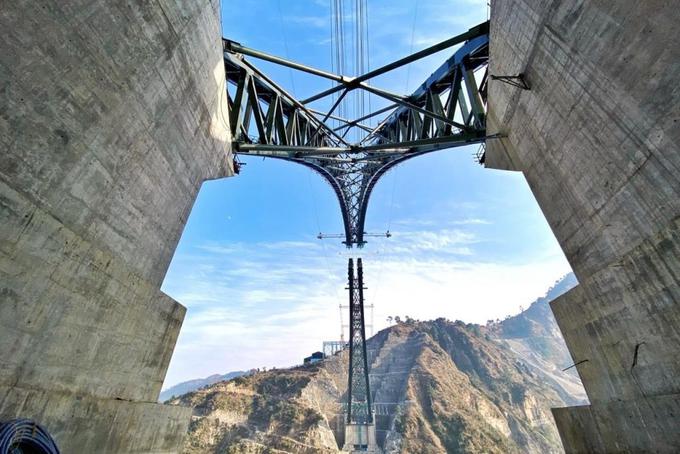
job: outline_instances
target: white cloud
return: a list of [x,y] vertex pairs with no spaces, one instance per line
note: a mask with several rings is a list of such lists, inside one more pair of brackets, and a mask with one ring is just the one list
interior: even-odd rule
[[452,221],[452,224],[457,225],[488,225],[492,224],[491,222],[483,219],[477,218],[466,218],[468,219],[464,219],[456,221]]
[[428,227],[432,228],[447,223],[453,226],[478,225],[491,225],[492,223],[485,219],[471,217],[461,219],[446,221],[436,220],[432,218],[405,218],[394,221],[394,225],[401,226],[411,229],[415,229]]
[[284,16],[284,22],[290,22],[296,24],[317,28],[321,28],[326,29],[330,27],[330,18],[327,16]]
[[403,218],[405,219],[400,219],[394,222],[394,224],[399,225],[413,227],[431,227],[437,224],[433,219],[413,218]]
[[473,255],[475,251],[469,246],[473,244],[477,241],[475,234],[458,230],[442,230],[440,231],[402,231],[392,234],[395,239],[394,244],[389,249],[392,254],[399,254],[405,256],[414,256],[436,254]]
[[383,266],[382,277],[375,296],[376,308],[376,319],[382,321],[389,315],[409,315],[414,318],[427,319],[442,317],[480,323],[518,312],[520,306],[526,306],[536,298],[544,294],[550,284],[571,270],[563,257],[547,257],[528,264],[496,263],[434,260],[389,260]]
[[176,256],[163,289],[189,308],[166,381],[166,386],[181,381],[218,372],[262,366],[286,367],[300,362],[302,357],[320,348],[322,340],[334,340],[339,337],[340,324],[338,304],[346,304],[345,275],[347,257],[363,256],[367,303],[375,305],[375,329],[383,328],[388,315],[407,315],[420,319],[444,317],[472,322],[481,322],[514,313],[540,295],[558,278],[570,270],[561,254],[533,258],[526,263],[493,263],[482,260],[475,254],[475,248],[486,240],[475,230],[488,222],[471,217],[453,221],[459,227],[401,232],[371,249],[337,252],[331,255],[315,241],[290,241],[201,245],[193,252]]

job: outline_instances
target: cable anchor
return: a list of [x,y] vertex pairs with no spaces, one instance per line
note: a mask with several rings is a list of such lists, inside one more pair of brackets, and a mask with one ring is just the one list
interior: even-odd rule
[[507,84],[513,86],[520,88],[524,90],[530,90],[530,87],[523,73],[520,73],[514,76],[500,75],[501,76],[495,75],[490,76],[492,80],[496,80]]

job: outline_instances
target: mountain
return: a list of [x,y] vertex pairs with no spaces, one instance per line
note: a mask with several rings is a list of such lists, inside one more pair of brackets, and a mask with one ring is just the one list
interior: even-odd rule
[[164,402],[176,396],[180,396],[187,393],[212,384],[222,381],[230,380],[230,379],[244,375],[248,372],[242,371],[236,371],[221,375],[219,374],[214,374],[204,378],[195,379],[183,382],[170,387],[168,389],[161,391],[159,398],[159,402]]
[[578,401],[586,402],[586,397],[576,370],[572,368],[565,373],[561,370],[573,365],[573,362],[550,307],[549,302],[566,292],[578,284],[574,273],[570,273],[551,287],[544,297],[539,298],[530,305],[528,309],[515,316],[507,318],[501,322],[493,324],[487,324],[487,328],[492,336],[502,342],[528,365],[534,369],[542,372],[551,385],[567,399],[571,396],[578,396]]
[[[583,403],[585,396],[577,376],[563,371],[571,362],[548,305],[549,299],[575,283],[568,276],[521,314],[484,326],[443,319],[420,321],[409,319],[381,331],[367,342],[378,443],[385,453],[440,453],[449,452],[540,453],[561,452],[562,448],[550,411],[551,407]],[[170,404],[194,407],[194,412],[184,453],[337,453],[344,443],[343,406],[347,384],[347,351],[318,363],[308,366],[257,373],[214,384],[171,400]]]
[[202,454],[208,453],[233,454],[278,453],[329,454],[338,452],[334,435],[328,424],[328,418],[341,408],[337,401],[340,395],[336,394],[339,384],[331,382],[325,368],[314,366],[272,370],[236,378],[227,382],[221,382],[171,400],[170,404],[193,407],[193,415],[183,453]]
[[507,318],[498,324],[501,329],[500,335],[505,338],[550,337],[556,339],[562,339],[559,330],[549,305],[549,302],[565,293],[578,284],[577,280],[573,273],[569,273],[568,275],[556,282],[554,286],[550,288],[545,296],[537,299],[528,308],[517,315]]

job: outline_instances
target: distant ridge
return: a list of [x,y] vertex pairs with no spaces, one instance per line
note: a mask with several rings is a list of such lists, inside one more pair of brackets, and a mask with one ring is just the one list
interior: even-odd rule
[[217,383],[221,381],[225,381],[248,374],[244,371],[234,371],[222,375],[216,374],[203,378],[195,379],[179,383],[161,392],[159,396],[159,402],[164,402],[174,397],[177,397],[182,395],[199,389],[203,387]]

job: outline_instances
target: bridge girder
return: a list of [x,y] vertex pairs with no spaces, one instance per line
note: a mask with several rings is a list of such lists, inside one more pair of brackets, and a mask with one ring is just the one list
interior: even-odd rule
[[[229,40],[223,40],[224,58],[227,81],[235,87],[233,96],[228,93],[228,106],[233,147],[237,154],[262,156],[286,160],[307,166],[322,175],[332,187],[339,201],[344,223],[344,243],[348,246],[364,246],[366,233],[364,229],[369,198],[376,183],[388,170],[408,159],[438,150],[483,142],[486,138],[486,87],[488,64],[489,23],[485,22],[462,34],[357,77],[337,75],[251,49]],[[368,85],[366,81],[416,60],[458,44],[462,45],[410,96],[402,96]],[[255,57],[332,80],[337,86],[299,102],[254,66],[245,56]],[[390,105],[357,119],[348,120],[332,115],[346,94],[355,89],[365,90],[390,101]],[[339,91],[338,96],[330,110],[325,114],[307,107],[309,103]],[[359,142],[350,144],[345,138],[352,129],[358,129],[366,133]],[[388,115],[372,130],[361,122],[380,114]],[[344,122],[340,127],[331,127],[328,119]],[[475,74],[482,70],[481,79]]]

